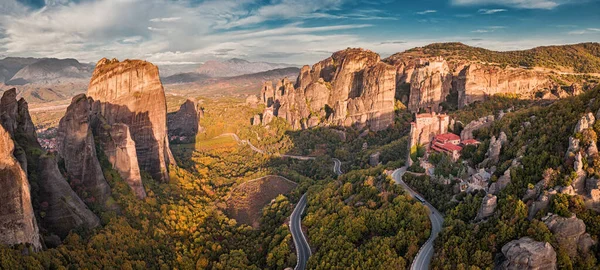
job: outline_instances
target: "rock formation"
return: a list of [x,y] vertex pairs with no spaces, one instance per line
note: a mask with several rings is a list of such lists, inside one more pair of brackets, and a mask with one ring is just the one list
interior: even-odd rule
[[487,194],[483,199],[479,210],[476,219],[479,220],[484,219],[492,215],[493,215],[494,212],[497,205],[497,198],[496,196],[491,194]]
[[503,246],[501,250],[506,260],[500,265],[499,269],[516,270],[521,270],[525,269],[534,270],[538,270],[556,269],[556,253],[551,245],[546,242],[538,242],[528,237],[524,237],[520,239],[511,241]]
[[476,101],[482,101],[485,97],[497,94],[514,94],[526,97],[531,97],[539,90],[551,87],[552,83],[550,77],[541,72],[509,67],[504,68],[479,64],[475,63],[471,63],[458,72],[457,78],[455,79],[458,93],[458,102],[459,108]]
[[452,81],[452,76],[447,63],[443,58],[439,57],[430,60],[420,59],[417,62],[415,67],[411,67],[412,73],[410,77],[410,94],[408,104],[407,106],[410,111],[417,112],[421,109],[429,109],[432,111],[439,112],[439,104],[447,99],[445,98],[450,92]]
[[[91,110],[90,101],[83,93],[74,97],[65,114],[60,121],[57,135],[58,141],[58,150],[64,162],[66,170],[69,180],[85,190],[78,192],[83,199],[91,202],[95,201],[104,206],[111,194],[110,187],[104,177],[100,164],[96,155],[96,148],[90,123],[91,119]],[[91,196],[81,196],[88,193]]]
[[175,113],[167,115],[168,131],[171,141],[177,141],[181,143],[194,143],[196,136],[201,129],[200,126],[199,121],[203,114],[202,108],[199,108],[198,104],[193,99],[187,99],[180,107],[180,109]]
[[168,166],[175,163],[170,150],[167,134],[166,101],[163,87],[159,78],[158,68],[149,62],[137,60],[127,60],[123,61],[102,59],[97,64],[92,76],[88,90],[88,96],[94,99],[93,111],[103,116],[110,125],[117,123],[125,124],[129,127],[131,136],[135,142],[138,161],[141,169],[147,171],[156,179],[163,181],[168,181]]
[[572,259],[578,256],[578,252],[585,253],[589,252],[591,246],[595,244],[590,235],[586,231],[586,226],[583,221],[574,215],[569,218],[562,217],[554,214],[550,214],[542,219],[542,220],[553,234],[560,247],[567,252]]
[[349,126],[356,125],[360,127],[367,126],[374,131],[385,129],[393,123],[394,97],[396,85],[395,75],[396,71],[393,67],[380,61],[380,57],[376,53],[362,49],[347,49],[335,53],[330,57],[310,67],[304,66],[301,70],[295,84],[285,79],[278,82],[274,88],[271,82],[266,82],[261,91],[261,101],[273,109],[273,115],[286,119],[296,129],[315,127],[319,124]]
[[410,140],[409,147],[413,147],[417,145],[422,145],[428,147],[433,138],[437,135],[447,133],[448,131],[449,120],[449,116],[445,114],[437,114],[433,112],[432,113],[416,114],[415,117],[415,121],[411,123],[410,136]]
[[494,115],[490,115],[486,117],[482,117],[477,120],[472,121],[464,127],[460,134],[461,140],[463,140],[474,139],[473,134],[474,131],[491,126],[491,125],[494,121]]
[[118,171],[121,177],[129,186],[135,195],[140,199],[146,198],[146,193],[143,185],[138,161],[136,151],[136,147],[135,143],[131,137],[128,125],[119,123],[111,125],[106,124],[103,120],[94,128],[94,133],[97,139],[100,143],[105,154],[114,169]]
[[[56,161],[51,154],[45,154],[38,142],[34,126],[29,114],[28,105],[24,99],[16,100],[15,89],[5,92],[0,105],[0,111],[16,111],[16,113],[4,114],[2,125],[11,125],[12,137],[18,139],[15,143],[15,149],[20,149],[19,158],[23,168],[27,168],[27,158],[33,161],[32,171],[37,177],[29,178],[29,182],[34,180],[38,190],[32,194],[36,199],[37,205],[33,205],[36,210],[42,212],[40,224],[48,232],[64,237],[73,229],[78,227],[93,228],[100,224],[99,219],[92,213],[71,188],[60,172]],[[39,157],[35,154],[29,153],[42,152]],[[9,110],[6,108],[14,108]]]
[[32,205],[30,193],[30,186],[26,175],[21,166],[13,156],[14,144],[10,134],[0,124],[0,187],[2,187],[2,192],[0,196],[0,243],[5,245],[26,244],[30,244],[36,249],[41,249],[40,237]]
[[501,132],[497,140],[495,136],[491,138],[488,150],[486,154],[486,158],[480,165],[480,167],[486,167],[494,165],[498,163],[501,150],[502,146],[507,143],[507,137],[505,133]]
[[88,209],[84,203],[71,188],[60,172],[56,160],[52,154],[45,154],[40,157],[38,166],[40,173],[39,182],[40,190],[39,199],[40,203],[39,210],[44,213],[40,221],[42,227],[62,238],[66,237],[71,230],[81,227],[86,228],[94,228],[100,225],[100,220]]
[[511,181],[511,173],[510,168],[505,171],[503,175],[499,177],[497,181],[491,184],[489,188],[489,193],[492,194],[496,195],[506,187]]

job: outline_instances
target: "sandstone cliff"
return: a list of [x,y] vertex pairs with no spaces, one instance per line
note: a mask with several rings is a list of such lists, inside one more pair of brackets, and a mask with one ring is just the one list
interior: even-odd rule
[[286,79],[279,81],[275,86],[270,82],[266,82],[261,92],[261,99],[268,106],[273,108],[274,115],[285,119],[296,129],[315,127],[319,125],[366,126],[375,131],[384,129],[391,125],[393,121],[395,85],[395,69],[390,65],[381,62],[378,54],[367,50],[359,49],[347,49],[335,53],[330,57],[310,67],[304,66],[301,70],[295,84]]
[[78,192],[86,201],[99,203],[104,206],[111,194],[110,187],[105,179],[99,162],[96,153],[96,148],[90,123],[91,119],[91,110],[90,101],[83,93],[74,97],[64,116],[60,121],[57,135],[58,149],[60,155],[64,161],[65,167],[68,177],[72,183],[80,188]]
[[38,202],[40,202],[39,211],[45,212],[43,216],[40,220],[42,227],[50,232],[55,234],[62,238],[66,237],[71,230],[82,227],[90,229],[100,226],[100,220],[86,206],[79,196],[73,191],[60,172],[55,157],[51,154],[46,154],[40,157],[38,165],[40,173],[39,182],[40,190]]
[[0,196],[0,243],[5,245],[26,244],[30,244],[36,249],[41,249],[40,237],[32,205],[30,193],[30,187],[26,175],[21,166],[13,156],[14,144],[10,135],[0,124],[0,185],[2,189]]
[[149,62],[137,60],[127,60],[123,61],[102,59],[98,62],[91,79],[87,95],[95,100],[94,111],[102,115],[110,125],[117,123],[123,123],[129,127],[132,138],[135,142],[138,161],[141,169],[147,171],[156,179],[163,181],[168,181],[168,165],[175,162],[170,151],[167,134],[166,115],[166,101],[163,87],[159,78],[158,68]]
[[188,98],[180,107],[179,111],[167,115],[168,132],[171,141],[176,141],[182,143],[194,143],[196,136],[201,129],[199,122],[203,114],[202,108],[199,107],[196,101]]
[[29,182],[34,184],[36,188],[31,195],[35,199],[34,210],[45,213],[39,216],[40,225],[48,232],[64,237],[73,229],[80,227],[92,228],[100,225],[99,220],[87,207],[71,188],[59,170],[56,161],[51,154],[45,154],[38,142],[34,126],[29,114],[28,105],[24,99],[16,100],[15,90],[13,89],[5,92],[0,103],[0,111],[6,112],[2,118],[2,125],[10,126],[13,132],[11,136],[16,139],[14,148],[20,150],[14,154],[20,162],[27,174],[27,160],[30,160],[32,170],[28,178]]

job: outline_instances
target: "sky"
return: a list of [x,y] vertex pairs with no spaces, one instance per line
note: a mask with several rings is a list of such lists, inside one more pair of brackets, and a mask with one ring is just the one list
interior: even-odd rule
[[436,42],[462,42],[469,45],[502,51],[532,48],[538,46],[600,41],[600,0],[414,0],[410,1],[376,0],[205,0],[0,0],[0,57],[17,56],[72,58],[85,62],[95,62],[102,58],[143,59],[158,64],[194,64],[215,59],[243,58],[249,60],[296,64],[311,64],[328,57],[334,52],[349,47],[361,47],[377,52],[383,57],[412,48]]

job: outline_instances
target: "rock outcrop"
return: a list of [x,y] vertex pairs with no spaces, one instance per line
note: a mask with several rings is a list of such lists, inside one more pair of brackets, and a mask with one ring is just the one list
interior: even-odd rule
[[550,214],[542,219],[548,228],[553,234],[559,245],[572,258],[577,257],[579,252],[586,253],[590,251],[591,246],[595,244],[590,235],[586,231],[586,226],[583,221],[574,215],[569,218],[562,217],[554,214]]
[[460,134],[461,140],[463,140],[474,139],[473,134],[474,131],[491,126],[491,125],[494,121],[494,115],[490,115],[486,117],[482,117],[477,120],[472,121],[464,127]]
[[504,68],[479,64],[475,63],[471,63],[459,71],[455,79],[456,86],[458,93],[458,106],[461,108],[468,104],[478,101],[484,100],[485,97],[497,94],[514,94],[526,97],[532,97],[536,91],[549,88],[553,85],[549,76],[541,72],[510,67]]
[[431,111],[440,112],[439,104],[446,100],[452,86],[452,73],[451,73],[447,63],[443,58],[439,57],[429,60],[423,59],[419,59],[416,63],[414,67],[411,67],[412,73],[410,77],[410,93],[407,108],[413,112],[417,112],[421,109],[428,109]]
[[[393,123],[394,97],[396,85],[395,68],[385,63],[381,62],[378,54],[364,49],[347,49],[335,53],[330,57],[310,67],[304,66],[301,70],[295,84],[285,79],[278,82],[274,88],[271,82],[266,82],[261,91],[261,101],[273,109],[273,115],[284,118],[296,129],[315,127],[316,125],[367,126],[374,131],[385,129]],[[263,123],[268,122],[264,120],[266,112],[263,116]]]
[[505,133],[501,132],[497,140],[495,136],[491,138],[485,160],[480,164],[480,167],[486,167],[494,165],[498,163],[501,150],[503,145],[507,143],[507,137]]
[[[27,168],[27,159],[33,161],[31,174],[37,175],[27,180],[34,181],[37,192],[30,194],[37,199],[33,208],[40,212],[40,225],[49,233],[64,237],[72,230],[79,227],[88,228],[93,228],[100,225],[99,220],[87,207],[71,188],[58,169],[57,163],[52,154],[45,154],[38,142],[34,126],[29,114],[28,105],[24,99],[16,100],[15,90],[5,92],[0,105],[0,111],[10,111],[5,108],[14,108],[10,110],[17,113],[4,114],[2,125],[14,125],[10,128],[14,132],[11,136],[16,138],[15,147],[21,150],[17,155],[23,168]],[[34,152],[42,153],[38,157]]]
[[187,99],[180,107],[178,111],[167,116],[168,132],[171,141],[176,141],[182,143],[194,143],[196,136],[201,129],[200,126],[199,121],[203,114],[202,108],[198,106],[197,102],[191,99]]
[[506,260],[500,265],[499,269],[516,270],[524,270],[522,269],[537,270],[556,269],[556,253],[551,245],[546,242],[538,242],[528,237],[524,237],[520,239],[511,241],[503,246],[501,250]]
[[511,172],[510,168],[505,171],[503,175],[499,177],[497,181],[491,184],[489,188],[489,193],[496,195],[506,187],[511,181]]
[[167,131],[166,102],[164,90],[159,77],[158,67],[148,62],[137,60],[127,60],[123,61],[102,59],[97,64],[92,76],[88,90],[88,96],[94,99],[93,111],[103,116],[109,125],[120,123],[128,125],[135,145],[140,168],[148,172],[156,179],[163,181],[168,181],[168,166],[175,163],[170,150]]
[[60,172],[55,157],[51,154],[45,154],[39,158],[39,168],[40,174],[39,180],[40,190],[39,199],[40,203],[39,210],[45,214],[40,218],[41,226],[50,232],[55,234],[62,238],[66,237],[72,229],[83,227],[88,229],[94,228],[100,225],[100,219],[91,212],[77,194],[73,191]]
[[17,160],[13,157],[14,144],[10,134],[0,124],[0,186],[3,190],[0,194],[0,243],[5,245],[28,244],[39,250],[42,246],[40,241],[40,237],[30,195],[30,186],[26,175]]
[[90,101],[83,93],[74,97],[65,114],[59,123],[57,138],[58,138],[58,150],[62,159],[64,160],[65,168],[69,179],[74,185],[79,187],[78,194],[87,202],[97,202],[104,206],[111,194],[110,187],[105,178],[96,154],[96,148],[91,127],[91,110]]
[[497,205],[497,198],[496,196],[491,194],[487,194],[483,199],[477,215],[476,220],[479,220],[484,219],[491,216],[494,212]]
[[131,136],[128,126],[120,123],[109,125],[100,119],[100,123],[96,124],[94,128],[94,133],[97,139],[100,143],[104,152],[112,166],[119,173],[121,177],[129,186],[135,195],[140,199],[145,199],[146,193],[142,181],[136,150],[136,146]]

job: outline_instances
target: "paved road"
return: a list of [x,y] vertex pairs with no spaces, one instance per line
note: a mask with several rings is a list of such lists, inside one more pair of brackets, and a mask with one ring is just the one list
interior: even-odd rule
[[307,200],[306,198],[307,194],[305,193],[301,198],[297,204],[290,218],[290,229],[293,239],[296,251],[297,251],[297,264],[294,270],[302,270],[306,269],[306,265],[309,257],[312,255],[311,250],[303,231],[302,230],[301,222],[302,214],[306,208]]
[[341,161],[339,159],[335,158],[333,158],[334,164],[333,170],[335,174],[336,173],[338,176],[342,174],[344,173],[341,171]]
[[[306,269],[307,262],[312,253],[310,247],[302,229],[301,223],[302,215],[306,207],[307,201],[306,196],[308,195],[305,193],[296,205],[290,217],[290,229],[293,239],[296,251],[297,251],[297,264],[294,270],[302,270]],[[264,151],[256,147],[248,140],[242,140],[234,133],[225,133],[218,136],[218,137],[225,136],[232,136],[238,143],[250,146],[253,151],[264,154]],[[338,158],[333,158],[334,163],[333,170],[337,175],[342,175],[341,166],[341,162]],[[299,156],[295,155],[287,155],[283,154],[282,157],[304,160],[312,160],[316,157]]]
[[[421,248],[418,252],[411,266],[411,270],[421,270],[428,269],[434,252],[434,242],[442,228],[443,221],[444,219],[441,213],[436,209],[428,202],[424,200],[423,204],[429,208],[430,212],[430,218],[432,226],[432,230],[429,238]],[[418,193],[411,189],[406,183],[402,181],[402,177],[406,171],[407,167],[403,167],[396,170],[391,174],[396,183],[400,185],[411,194],[414,198]]]

